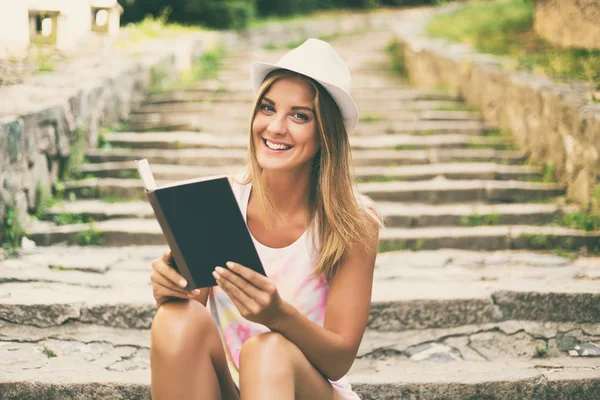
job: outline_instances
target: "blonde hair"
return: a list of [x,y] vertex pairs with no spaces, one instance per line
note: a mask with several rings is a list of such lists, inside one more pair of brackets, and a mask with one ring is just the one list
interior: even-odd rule
[[[305,76],[286,70],[279,69],[272,72],[266,77],[259,90],[254,106],[250,126],[250,134],[248,160],[248,173],[242,184],[252,183],[265,222],[269,227],[279,217],[269,198],[267,189],[262,176],[262,169],[257,160],[252,130],[252,126],[262,99],[276,81],[288,77],[299,77],[313,89],[315,94],[314,102],[317,130],[320,139],[321,147],[313,161],[309,199],[309,230],[318,220],[318,256],[312,275],[324,275],[329,279],[334,275],[343,259],[356,240],[367,242],[374,239],[378,233],[378,229],[383,225],[372,200],[358,192],[352,164],[351,149],[348,137],[339,108],[329,93],[317,82]],[[376,226],[371,219],[378,221]]]

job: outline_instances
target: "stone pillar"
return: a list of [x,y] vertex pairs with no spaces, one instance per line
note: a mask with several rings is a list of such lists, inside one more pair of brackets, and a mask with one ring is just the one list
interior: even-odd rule
[[28,10],[26,2],[5,0],[0,0],[0,58],[19,57],[24,56],[30,40],[29,31]]
[[90,3],[86,0],[26,0],[30,9],[34,9],[40,11],[58,11],[56,31],[56,47],[61,50],[66,51],[73,50],[79,42],[83,40],[88,36],[91,29],[90,12]]
[[600,49],[600,0],[535,0],[534,28],[538,34],[554,44],[563,47],[576,47],[592,49]]

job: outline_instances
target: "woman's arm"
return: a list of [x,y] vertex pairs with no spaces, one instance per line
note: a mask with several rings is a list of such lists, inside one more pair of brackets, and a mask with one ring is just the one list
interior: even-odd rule
[[313,366],[329,379],[336,380],[344,376],[352,366],[365,330],[370,309],[371,295],[375,261],[378,247],[378,238],[369,243],[356,242],[332,279],[330,283],[323,327],[311,321],[288,303],[284,303],[284,315],[273,323],[269,328],[280,333],[297,345]]
[[[368,243],[355,242],[331,280],[328,294],[323,327],[311,321],[291,305],[280,298],[274,283],[267,278],[245,267],[229,262],[230,271],[217,266],[215,276],[218,284],[229,296],[240,312],[242,316],[251,321],[263,324],[273,331],[281,333],[298,347],[312,364],[328,379],[337,380],[346,374],[353,363],[366,327],[370,306],[374,267],[378,246],[378,236]],[[373,225],[378,223],[373,219]]]

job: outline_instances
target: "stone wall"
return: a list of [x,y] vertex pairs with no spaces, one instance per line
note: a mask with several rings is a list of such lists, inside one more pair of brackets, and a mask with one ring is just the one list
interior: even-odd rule
[[[411,82],[420,86],[432,88],[447,87],[452,93],[461,97],[481,111],[487,122],[504,132],[512,134],[516,142],[529,156],[531,161],[538,164],[550,163],[554,164],[559,181],[567,185],[567,197],[580,204],[590,201],[592,189],[600,181],[600,103],[593,101],[597,89],[595,84],[576,83],[562,84],[554,83],[545,77],[526,72],[510,71],[511,60],[488,55],[478,54],[469,46],[426,37],[424,31],[431,14],[410,20],[399,20],[395,32],[396,37],[402,45],[406,65]],[[436,12],[449,12],[453,7],[445,7]]]
[[343,18],[268,25],[245,32],[204,32],[167,41],[153,41],[136,50],[137,56],[114,55],[79,60],[53,72],[30,77],[23,84],[0,87],[0,228],[2,228],[7,207],[15,207],[21,226],[27,226],[29,214],[64,172],[66,163],[77,135],[81,135],[86,146],[95,146],[98,138],[98,129],[126,119],[133,108],[142,101],[150,85],[153,71],[158,71],[168,79],[176,78],[177,72],[190,67],[192,60],[200,55],[213,41],[221,41],[230,47],[245,47],[249,45],[281,44],[312,36],[319,36],[354,32],[364,29],[382,28],[394,18],[392,13],[352,14]]
[[534,28],[537,33],[551,42],[557,45],[565,47],[577,47],[593,49],[600,49],[600,1],[596,0],[536,0],[535,5]]

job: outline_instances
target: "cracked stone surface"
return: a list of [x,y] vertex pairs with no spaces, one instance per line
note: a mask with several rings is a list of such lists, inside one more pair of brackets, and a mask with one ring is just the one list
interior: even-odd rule
[[[381,113],[382,120],[363,123],[350,139],[356,155],[358,175],[378,181],[361,183],[358,187],[382,205],[382,212],[394,223],[381,234],[388,243],[411,241],[422,250],[381,253],[377,257],[371,310],[367,330],[348,378],[364,400],[411,399],[595,400],[600,392],[600,368],[596,356],[600,342],[600,257],[561,257],[547,251],[501,250],[536,247],[527,242],[527,235],[540,235],[577,250],[600,238],[597,234],[546,225],[572,209],[559,199],[548,204],[530,202],[535,197],[564,195],[563,185],[528,181],[540,176],[540,168],[524,166],[524,155],[511,149],[512,139],[479,136],[484,125],[480,113],[441,110],[464,106],[451,94],[412,88],[376,71],[387,61],[384,53],[371,51],[372,44],[388,42],[390,32],[372,32],[339,40],[340,53],[356,70],[353,74],[353,91],[362,114]],[[121,177],[134,156],[152,157],[159,183],[182,177],[240,167],[247,141],[242,132],[224,135],[241,124],[250,104],[248,79],[240,80],[249,58],[244,55],[218,73],[224,84],[220,97],[201,91],[152,94],[129,122],[138,129],[168,127],[178,130],[150,132],[111,132],[104,139],[116,146],[109,153],[92,148],[84,170],[95,178],[67,183],[65,190],[79,199],[51,212],[91,213],[107,235],[104,247],[68,247],[85,225],[56,226],[48,220],[31,225],[38,247],[32,243],[15,258],[0,257],[0,399],[87,399],[98,398],[149,399],[149,330],[155,310],[149,282],[151,264],[166,248],[159,228],[146,201],[107,205],[98,198],[106,196],[133,197],[142,195],[140,180]],[[464,226],[462,219],[485,215],[499,218],[493,226]],[[194,127],[211,126],[202,132],[182,131],[182,122]],[[190,103],[181,100],[200,98],[212,101]],[[198,84],[206,88],[219,82]]]

